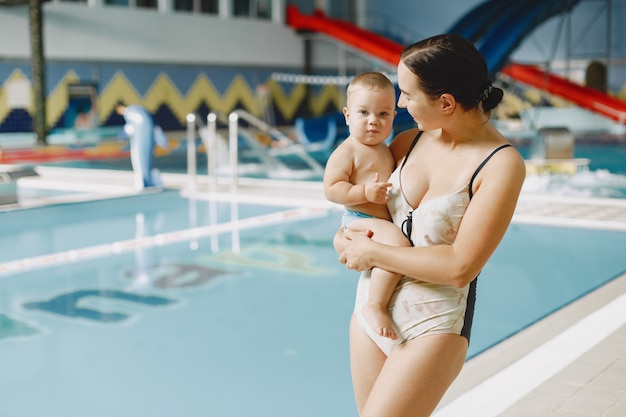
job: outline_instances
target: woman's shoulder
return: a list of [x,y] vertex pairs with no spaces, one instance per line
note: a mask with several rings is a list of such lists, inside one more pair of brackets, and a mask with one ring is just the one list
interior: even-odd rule
[[412,128],[401,132],[395,136],[393,140],[389,146],[394,156],[396,161],[401,160],[406,154],[416,136],[420,133],[420,130],[416,128]]
[[484,168],[480,170],[482,177],[498,183],[519,183],[520,187],[526,176],[526,170],[525,161],[515,146],[505,140],[504,142],[493,144],[489,151],[489,155],[484,162]]

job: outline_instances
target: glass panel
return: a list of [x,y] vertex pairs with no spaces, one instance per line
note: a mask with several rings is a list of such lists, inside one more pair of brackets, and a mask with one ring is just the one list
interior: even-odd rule
[[219,12],[219,0],[200,0],[200,12],[203,13],[214,14],[218,14]]
[[193,0],[174,0],[174,10],[177,11],[189,11],[189,12],[193,11]]
[[288,0],[284,3],[290,5],[294,5],[299,9],[301,13],[308,14],[312,14],[315,9],[316,1],[314,0]]
[[136,7],[141,8],[149,8],[156,9],[157,7],[157,0],[136,0]]
[[127,6],[129,5],[129,1],[127,0],[105,0],[105,4],[110,5],[120,5]]
[[250,0],[234,0],[232,4],[233,4],[233,15],[236,16],[246,16],[244,17],[250,16]]
[[272,4],[272,0],[256,0],[257,12],[256,14],[258,18],[263,19],[271,19]]

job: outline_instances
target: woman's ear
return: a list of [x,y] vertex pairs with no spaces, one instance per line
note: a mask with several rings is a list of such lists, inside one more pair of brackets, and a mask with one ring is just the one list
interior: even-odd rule
[[456,101],[454,97],[454,96],[448,93],[445,93],[440,96],[440,100],[442,112],[445,115],[449,115],[453,114],[456,107]]

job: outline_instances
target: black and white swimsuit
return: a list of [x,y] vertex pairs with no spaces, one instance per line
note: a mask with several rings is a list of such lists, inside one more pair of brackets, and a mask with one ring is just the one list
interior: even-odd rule
[[[355,313],[360,326],[387,356],[397,346],[406,341],[424,335],[449,333],[462,335],[469,341],[475,302],[475,291],[476,279],[463,288],[426,282],[409,277],[403,277],[397,287],[388,307],[399,337],[395,340],[381,336],[372,330],[362,315],[363,305],[367,302],[370,282],[370,271],[363,272],[357,287]],[[477,168],[468,183],[455,192],[422,202],[415,208],[411,207],[403,194],[400,179],[403,164],[394,171],[388,181],[394,185],[390,188],[388,206],[393,222],[400,228],[408,215],[412,214],[412,229],[410,238],[415,247],[443,244],[451,244],[455,239],[462,219],[472,196],[472,184],[477,174],[492,156],[502,148],[512,146],[507,144],[496,148]]]

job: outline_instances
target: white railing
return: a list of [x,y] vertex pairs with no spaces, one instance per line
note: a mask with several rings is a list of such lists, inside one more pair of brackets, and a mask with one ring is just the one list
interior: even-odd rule
[[201,123],[199,118],[195,114],[191,113],[186,116],[187,126],[187,167],[188,185],[190,189],[195,190],[197,182],[197,172],[196,149],[196,139],[197,123]]
[[187,168],[188,182],[190,190],[195,190],[197,186],[196,132],[198,131],[206,149],[207,159],[207,171],[209,191],[216,191],[217,187],[217,115],[213,113],[208,113],[206,127],[199,116],[191,113],[186,116],[187,124]]
[[231,191],[237,190],[238,184],[238,123],[239,117],[236,112],[231,112],[228,118],[229,122],[229,154],[230,176],[230,181]]
[[[281,168],[285,170],[289,169],[279,160],[279,156],[288,154],[296,156],[308,165],[307,174],[321,178],[325,168],[308,153],[302,145],[294,142],[282,132],[244,110],[235,110],[228,115],[228,144],[229,154],[228,158],[230,176],[229,181],[231,191],[236,191],[239,185],[239,158],[240,120],[244,121],[249,125],[268,135],[278,146],[266,148],[260,144],[247,138],[249,144],[253,146],[256,153],[269,170]],[[198,132],[206,148],[208,184],[210,193],[217,190],[218,176],[218,146],[217,119],[226,122],[225,116],[214,113],[207,114],[206,127],[202,120],[196,115],[190,112],[187,116],[187,164],[188,186],[191,191],[195,191],[197,187],[197,176],[196,139]]]
[[308,153],[301,144],[295,143],[286,135],[279,130],[267,124],[266,122],[243,110],[235,110],[230,114],[229,119],[233,118],[245,120],[246,122],[263,132],[268,134],[272,139],[277,141],[279,145],[267,152],[270,154],[280,154],[282,150],[297,156],[308,165],[312,173],[317,176],[322,176],[324,171],[324,167]]

